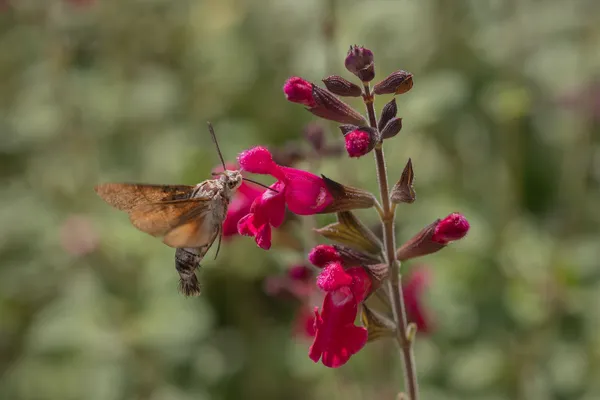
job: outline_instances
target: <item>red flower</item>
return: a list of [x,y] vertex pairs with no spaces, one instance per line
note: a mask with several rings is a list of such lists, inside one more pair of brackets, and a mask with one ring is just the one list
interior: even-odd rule
[[332,293],[328,293],[324,300],[321,313],[315,307],[315,321],[314,325],[315,333],[314,341],[309,350],[309,356],[315,363],[321,359],[324,365],[331,368],[336,368],[345,364],[353,354],[355,354],[363,348],[367,341],[368,336],[366,328],[355,326],[354,323],[358,308],[358,304],[354,302],[346,302],[344,306],[340,307],[335,306]]
[[269,187],[275,190],[266,190],[261,196],[256,198],[251,207],[250,213],[238,221],[238,230],[240,234],[254,237],[257,244],[264,249],[269,249],[271,245],[271,227],[279,227],[283,222],[286,204],[290,211],[299,215],[311,215],[322,211],[333,201],[333,197],[328,191],[322,178],[305,171],[281,166],[275,163],[270,152],[265,147],[255,147],[240,154],[238,159],[241,166],[245,171],[261,174],[270,174],[278,181]]
[[367,332],[366,328],[354,326],[359,304],[365,299],[371,288],[371,281],[366,271],[361,267],[355,267],[344,270],[340,262],[332,262],[323,270],[317,279],[317,285],[327,293],[324,300],[321,313],[315,308],[315,328],[316,332],[314,341],[309,351],[309,356],[315,363],[321,359],[324,365],[333,368],[339,367],[347,362],[351,356],[359,351],[367,343]]
[[421,296],[424,289],[430,280],[430,274],[428,270],[422,267],[421,267],[414,270],[403,284],[403,297],[408,321],[417,324],[418,332],[425,333],[430,332],[432,327],[426,314],[421,300]]
[[292,102],[303,104],[309,107],[314,107],[316,103],[313,96],[313,84],[299,77],[290,77],[285,83],[283,89],[287,99]]
[[372,148],[370,135],[366,132],[359,130],[355,130],[348,133],[344,136],[346,149],[349,156],[352,157],[360,157],[368,153]]
[[464,216],[458,213],[452,213],[438,223],[431,239],[434,242],[442,244],[447,244],[448,242],[458,240],[464,237],[467,233],[470,227],[469,223]]

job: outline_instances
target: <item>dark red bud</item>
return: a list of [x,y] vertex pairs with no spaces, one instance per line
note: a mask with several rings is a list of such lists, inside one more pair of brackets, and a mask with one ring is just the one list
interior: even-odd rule
[[355,45],[350,47],[345,61],[345,65],[348,71],[349,71],[355,75],[364,82],[370,82],[375,77],[375,73],[373,52],[370,50],[360,46]]
[[287,99],[292,102],[303,104],[309,107],[315,106],[315,101],[313,97],[313,84],[299,77],[290,77],[285,83],[283,89]]
[[323,79],[323,82],[329,91],[339,96],[358,97],[362,96],[362,89],[357,85],[337,75],[333,75]]
[[411,73],[401,70],[399,70],[391,74],[383,80],[374,86],[374,93],[379,95],[384,94],[401,94],[405,93],[410,90],[413,86],[413,77]]
[[393,137],[397,135],[400,131],[402,127],[402,118],[394,117],[396,118],[393,118],[388,122],[384,128],[381,133],[381,137],[384,139],[388,139]]
[[380,119],[378,123],[378,128],[381,133],[386,125],[392,118],[396,117],[397,111],[397,107],[395,98],[392,98],[392,100],[386,104],[382,110]]
[[318,245],[309,252],[308,258],[311,263],[317,267],[321,268],[325,267],[328,263],[332,262],[341,261],[341,256],[336,248],[330,245]]
[[378,141],[378,133],[374,128],[363,127],[356,130],[351,131],[344,135],[348,156],[356,158],[363,156],[371,151],[375,146]]
[[468,222],[464,216],[458,213],[454,213],[441,220],[439,219],[428,226],[400,247],[396,253],[398,260],[403,261],[425,255],[434,253],[445,247],[449,242],[463,238],[467,233],[470,227]]
[[448,242],[458,240],[464,237],[467,233],[470,227],[469,223],[464,216],[458,213],[452,213],[445,218],[436,226],[435,231],[432,237],[432,241],[442,244],[447,244]]

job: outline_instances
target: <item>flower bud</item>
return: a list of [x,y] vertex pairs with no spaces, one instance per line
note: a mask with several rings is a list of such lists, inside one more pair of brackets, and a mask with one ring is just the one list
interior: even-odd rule
[[392,98],[392,100],[386,104],[382,110],[379,122],[378,123],[378,128],[381,133],[387,124],[392,118],[396,117],[397,111],[397,107],[395,98]]
[[323,79],[323,82],[329,91],[335,94],[340,96],[359,97],[362,95],[362,89],[357,85],[337,75],[333,75]]
[[389,121],[381,132],[381,135],[382,139],[387,139],[391,138],[395,136],[399,133],[402,128],[402,118],[394,117],[396,118],[393,118]]
[[370,152],[375,146],[378,140],[377,133],[375,129],[363,127],[349,132],[344,135],[346,149],[349,156],[358,158]]
[[467,233],[470,227],[468,222],[464,216],[458,213],[452,213],[442,220],[436,227],[433,235],[431,239],[433,241],[442,244],[447,244],[448,242],[458,240],[464,237]]
[[469,224],[465,217],[458,213],[453,213],[442,220],[438,219],[428,226],[400,247],[396,252],[397,259],[403,261],[434,253],[445,247],[449,242],[463,238],[467,233],[469,229]]
[[399,70],[391,74],[383,80],[374,86],[374,93],[379,95],[384,94],[396,94],[396,95],[405,93],[410,90],[413,86],[413,77],[411,73],[401,70]]
[[368,133],[363,131],[357,130],[348,133],[345,137],[346,149],[350,157],[354,157],[358,158],[368,153],[371,141]]
[[288,101],[303,104],[309,107],[313,107],[315,105],[315,101],[313,97],[313,84],[299,77],[290,77],[285,83],[283,89],[284,92]]
[[445,247],[445,245],[431,240],[436,227],[441,220],[438,219],[431,224],[424,228],[416,235],[401,246],[396,252],[396,256],[398,260],[403,261],[434,253]]
[[364,116],[342,101],[329,91],[320,88],[313,85],[313,90],[312,94],[315,104],[309,108],[310,112],[322,118],[338,122],[343,124],[366,125],[366,121]]
[[355,45],[350,47],[345,62],[345,68],[359,78],[363,82],[370,82],[375,76],[374,61],[373,52],[370,50],[360,46]]
[[308,258],[311,263],[317,267],[322,268],[326,265],[332,262],[338,262],[342,261],[341,256],[336,248],[330,245],[318,245],[309,252]]

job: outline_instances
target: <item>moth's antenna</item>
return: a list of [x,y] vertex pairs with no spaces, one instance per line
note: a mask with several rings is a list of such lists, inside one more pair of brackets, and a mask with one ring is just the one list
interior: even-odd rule
[[211,134],[212,139],[215,145],[220,159],[224,170],[225,172],[226,168],[223,156],[219,147],[215,133],[212,124],[209,122],[207,122],[209,130]]
[[257,185],[265,188],[275,192],[278,193],[280,192],[268,186],[261,183],[244,177],[243,180],[253,183]]

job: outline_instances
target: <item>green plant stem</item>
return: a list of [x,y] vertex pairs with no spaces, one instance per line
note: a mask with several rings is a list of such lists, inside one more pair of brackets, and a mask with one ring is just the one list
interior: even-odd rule
[[[406,315],[400,278],[400,262],[396,259],[395,248],[395,230],[394,226],[395,208],[390,201],[386,166],[382,140],[374,149],[383,215],[381,219],[383,227],[384,244],[389,271],[388,288],[388,293],[391,299],[396,327],[396,338],[401,350],[404,368],[405,389],[408,393],[410,400],[418,400],[418,383],[416,373],[414,354],[412,346],[412,339],[407,336],[408,321]],[[369,83],[364,83],[364,99],[368,114],[371,127],[377,129],[377,123],[374,106],[374,98],[370,91]]]

